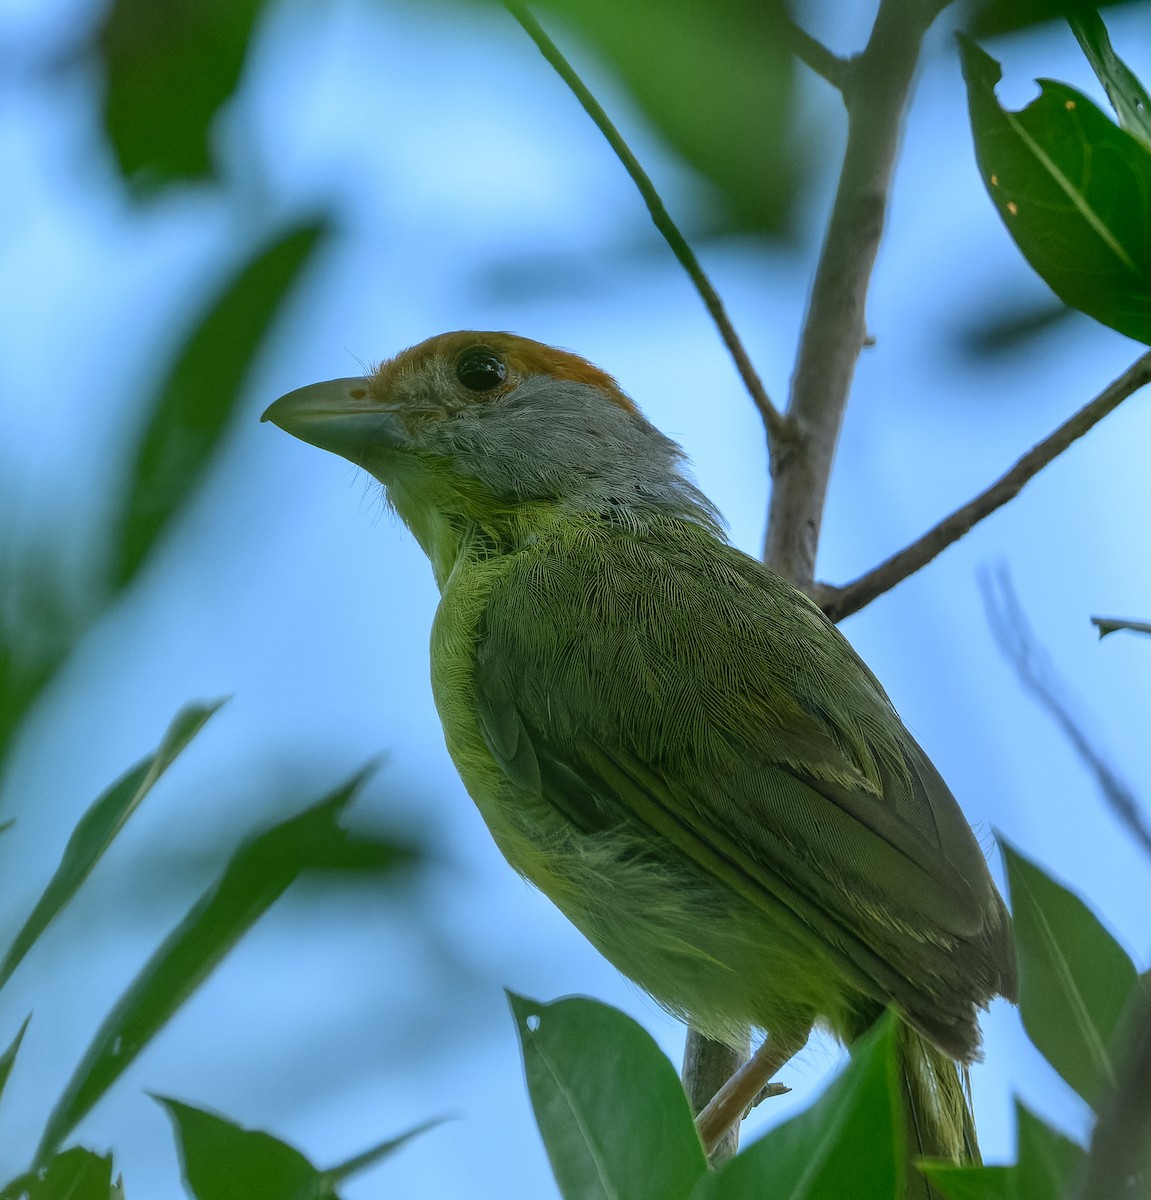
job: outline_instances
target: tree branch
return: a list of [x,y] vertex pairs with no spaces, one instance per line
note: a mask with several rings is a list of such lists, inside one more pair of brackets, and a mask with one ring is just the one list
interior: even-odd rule
[[770,443],[773,484],[763,561],[805,590],[812,584],[820,525],[834,455],[856,361],[866,338],[865,305],[872,270],[884,226],[888,194],[906,105],[924,36],[941,5],[920,0],[882,0],[867,47],[852,62],[843,88],[849,121],[847,144],[837,192],[814,282],[786,416],[792,436],[783,441]]
[[1100,638],[1117,631],[1124,630],[1151,634],[1151,623],[1121,618],[1108,618],[1093,616],[1090,621],[1097,627]]
[[917,540],[853,582],[838,588],[822,584],[812,590],[813,597],[833,621],[838,621],[858,610],[921,568],[990,514],[1017,495],[1034,476],[1132,394],[1151,381],[1151,351],[1141,357],[1091,401],[1018,460],[1014,466],[996,482],[929,530]]
[[722,301],[685,238],[672,219],[652,181],[602,107],[574,69],[521,0],[504,0],[505,7],[533,41],[544,57],[565,82],[611,147],[643,198],[653,222],[688,275],[705,305],[765,425],[769,440],[786,440],[787,430],[782,416],[771,400],[728,316]]
[[780,18],[785,37],[792,52],[815,73],[841,92],[845,90],[851,65],[849,60],[839,57],[795,22],[785,12]]

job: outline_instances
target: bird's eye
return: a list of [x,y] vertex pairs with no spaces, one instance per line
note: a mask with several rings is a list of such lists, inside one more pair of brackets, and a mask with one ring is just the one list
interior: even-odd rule
[[478,392],[490,391],[504,381],[506,374],[506,366],[500,358],[490,351],[481,349],[466,351],[458,362],[456,368],[457,379],[468,389]]

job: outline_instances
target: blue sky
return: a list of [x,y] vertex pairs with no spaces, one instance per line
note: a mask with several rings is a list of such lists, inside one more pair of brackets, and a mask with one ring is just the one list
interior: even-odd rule
[[[131,1195],[182,1196],[167,1120],[147,1090],[205,1105],[291,1140],[323,1166],[439,1113],[457,1116],[346,1190],[348,1197],[540,1197],[555,1194],[524,1092],[503,986],[533,997],[590,994],[635,1014],[678,1062],[683,1030],[616,973],[502,862],[446,758],[427,682],[427,634],[437,598],[428,565],[362,473],[257,421],[275,396],[454,327],[509,329],[576,350],[612,372],[658,426],[682,442],[739,546],[757,552],[767,497],[762,432],[702,308],[598,134],[515,26],[497,12],[349,3],[287,3],[264,25],[240,95],[218,131],[228,195],[192,188],[143,213],[129,203],[97,138],[90,80],[81,72],[39,80],[29,68],[11,72],[0,117],[1,253],[7,285],[0,296],[0,499],[25,529],[84,545],[135,407],[220,270],[253,238],[320,207],[335,211],[340,232],[284,313],[249,379],[246,420],[157,562],[91,636],[43,703],[7,774],[5,805],[20,821],[1,847],[0,922],[14,922],[41,888],[76,817],[103,786],[155,744],[171,715],[189,698],[233,697],[130,825],[77,904],[15,980],[0,1009],[0,1042],[33,1007],[36,1015],[0,1117],[0,1172],[12,1172],[106,1008],[211,875],[211,855],[270,817],[269,777],[306,801],[383,752],[387,761],[360,802],[363,819],[408,830],[437,849],[415,895],[352,890],[286,897],[79,1129],[86,1144],[115,1147]],[[979,570],[1004,562],[1088,729],[1131,785],[1147,792],[1151,642],[1122,635],[1097,643],[1089,615],[1151,616],[1151,564],[1145,550],[1151,413],[1138,395],[1001,511],[929,567],[844,625],[988,842],[993,827],[1087,897],[1144,966],[1148,872],[1063,738],[1027,698],[993,643],[976,582]],[[865,570],[973,494],[1131,362],[1140,348],[1084,319],[1067,322],[1012,358],[974,360],[956,345],[982,305],[1005,313],[1044,296],[1002,229],[975,172],[957,60],[942,29],[920,80],[868,313],[876,345],[862,356],[824,526],[819,575],[840,582]],[[783,400],[832,175],[826,170],[802,204],[798,245],[780,248],[736,236],[704,243],[700,251],[774,397]],[[999,1004],[985,1020],[987,1060],[974,1077],[985,1155],[1009,1155],[1013,1094],[1074,1132],[1085,1116]],[[558,28],[689,231],[714,199],[708,185],[674,162],[619,88]],[[1005,63],[1004,101],[1022,105],[1045,74],[1099,93],[1069,33],[1055,29],[988,45]],[[17,66],[46,58],[94,16],[91,3],[8,1],[0,10],[0,43]],[[776,1120],[821,1087],[840,1052],[816,1042],[787,1071],[794,1092],[756,1120]],[[830,163],[841,140],[835,98],[815,79],[804,86],[803,130]],[[1144,79],[1151,77],[1146,5],[1112,18],[1113,40]],[[843,51],[860,43],[830,2],[811,14],[812,27]],[[475,174],[476,148],[498,164],[498,186]],[[140,888],[172,870],[169,889]]]

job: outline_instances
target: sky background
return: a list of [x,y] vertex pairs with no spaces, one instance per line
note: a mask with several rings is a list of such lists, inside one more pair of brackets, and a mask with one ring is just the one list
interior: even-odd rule
[[[183,1195],[167,1118],[147,1093],[171,1095],[288,1139],[324,1167],[437,1114],[456,1117],[346,1187],[346,1197],[544,1197],[556,1194],[528,1107],[504,986],[539,1000],[586,993],[634,1014],[678,1063],[684,1031],[616,972],[502,862],[447,759],[427,680],[427,637],[437,598],[428,563],[362,473],[257,421],[272,398],[314,380],[343,376],[432,334],[455,328],[507,329],[577,351],[611,372],[657,426],[683,443],[739,547],[758,554],[768,491],[762,429],[703,309],[600,136],[514,23],[499,12],[440,4],[282,3],[261,26],[240,92],[216,132],[226,190],[191,186],[141,209],[128,196],[99,136],[93,71],[76,62],[45,72],[99,15],[92,0],[2,0],[0,110],[0,502],[5,530],[69,546],[81,562],[164,356],[253,238],[323,210],[338,230],[284,311],[250,375],[243,420],[195,504],[142,577],[89,636],[41,703],[7,771],[2,805],[19,823],[0,843],[0,929],[14,925],[40,892],[77,817],[104,786],[152,747],[186,700],[232,697],[135,817],[72,908],[23,967],[0,1003],[0,1044],[36,1011],[0,1114],[0,1176],[15,1173],[104,1013],[244,834],[316,797],[380,754],[386,759],[356,807],[356,819],[429,847],[425,870],[387,885],[298,886],[269,913],[78,1130],[78,1141],[115,1152],[130,1195],[165,1200]],[[1088,899],[1143,967],[1148,959],[1148,871],[1062,735],[1026,696],[995,644],[980,595],[979,573],[1004,565],[1087,730],[1137,792],[1147,793],[1151,641],[1124,634],[1097,642],[1090,614],[1151,618],[1149,398],[1137,395],[962,543],[843,625],[989,845],[993,828]],[[968,334],[983,322],[1043,303],[1046,294],[1004,232],[976,174],[954,42],[937,28],[918,85],[867,316],[876,345],[861,358],[824,523],[818,576],[839,583],[860,574],[970,497],[1139,355],[1135,343],[1074,317],[1007,356],[974,354]],[[843,131],[836,98],[820,80],[803,77],[799,132],[821,164],[797,208],[795,237],[785,244],[729,234],[700,239],[700,252],[776,402],[783,401]],[[973,1073],[982,1144],[991,1162],[1012,1155],[1014,1095],[1073,1134],[1084,1130],[1085,1110],[1027,1043],[1015,1012],[1000,1001],[984,1021],[987,1061]],[[671,156],[615,81],[554,20],[549,25],[623,129],[687,231],[709,229],[714,191]],[[1069,31],[1054,28],[987,44],[1006,69],[1000,100],[1019,107],[1046,75],[1102,96]],[[764,1106],[754,1122],[776,1121],[812,1097],[840,1059],[836,1046],[816,1040],[785,1072],[793,1094]],[[1114,43],[1138,74],[1151,79],[1151,6],[1139,3],[1108,15]],[[841,52],[863,44],[869,4],[809,6],[807,26]]]

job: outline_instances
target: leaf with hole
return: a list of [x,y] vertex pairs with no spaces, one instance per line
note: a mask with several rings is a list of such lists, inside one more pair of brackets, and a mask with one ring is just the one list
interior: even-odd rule
[[1063,301],[1132,338],[1151,344],[1151,149],[1112,121],[1086,96],[1063,83],[1040,79],[1041,95],[1019,113],[1002,108],[994,92],[1002,73],[998,63],[973,43],[961,38],[961,53],[977,159],[986,187],[1014,241],[1032,266]]
[[645,1029],[624,1014],[587,998],[569,998],[542,1004],[508,993],[521,1045],[528,1088],[535,1116],[561,1195],[568,1200],[686,1200],[694,1181],[706,1171],[706,1162],[685,1095],[674,1068]]

